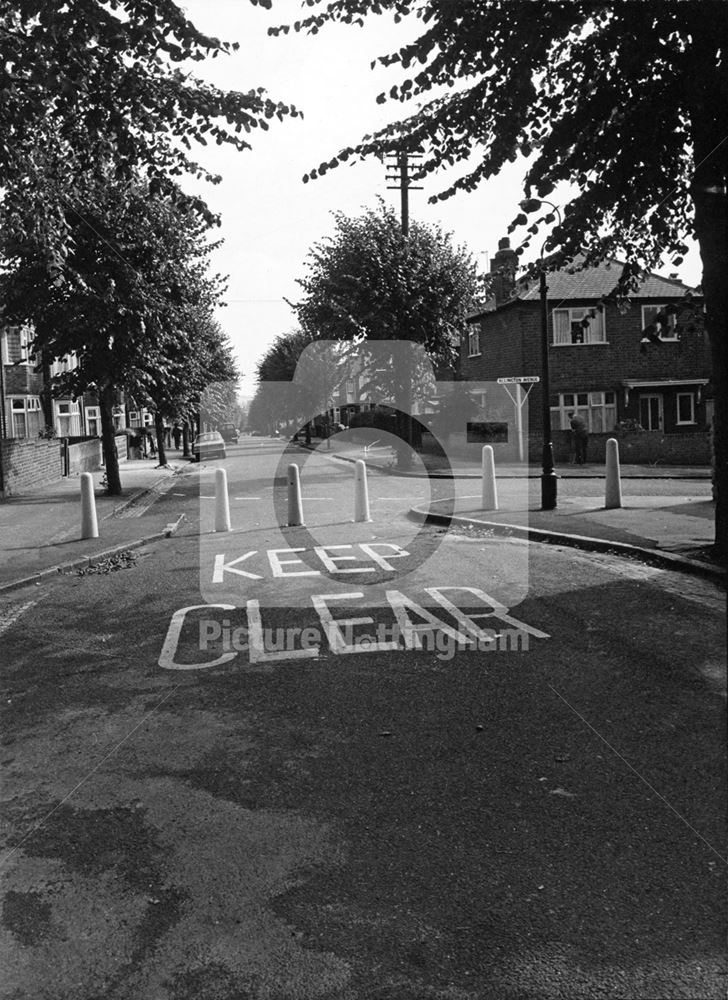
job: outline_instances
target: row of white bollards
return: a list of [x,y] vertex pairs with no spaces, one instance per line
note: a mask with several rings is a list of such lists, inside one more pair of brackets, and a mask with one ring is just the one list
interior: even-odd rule
[[[622,499],[618,441],[613,438],[607,440],[606,450],[605,509],[614,509],[622,507]],[[492,446],[486,444],[482,449],[482,510],[487,511],[498,511],[498,500],[495,471],[494,452]]]
[[[293,463],[288,466],[287,473],[288,527],[305,526],[299,468],[297,464]],[[227,476],[226,470],[218,467],[215,474],[215,532],[227,532],[232,530],[231,525]],[[369,504],[366,467],[364,460],[357,460],[354,471],[354,522],[371,522]]]
[[[606,472],[605,509],[613,509],[622,507],[622,500],[618,442],[613,437],[606,442]],[[81,539],[99,537],[92,473],[81,473]],[[498,501],[493,446],[487,445],[482,448],[482,510],[487,511],[498,511]],[[230,513],[227,474],[226,469],[218,468],[215,472],[215,532],[228,532],[232,530]],[[288,526],[305,526],[304,521],[299,466],[293,462],[287,469],[288,510]],[[354,522],[371,522],[369,504],[366,465],[363,460],[356,460],[354,472]]]

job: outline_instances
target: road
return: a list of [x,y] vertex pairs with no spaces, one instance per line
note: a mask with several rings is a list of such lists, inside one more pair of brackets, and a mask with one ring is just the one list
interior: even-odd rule
[[427,482],[370,475],[371,523],[353,524],[352,470],[321,457],[299,456],[306,527],[286,528],[284,446],[248,438],[228,454],[232,533],[214,533],[214,465],[196,468],[157,502],[187,517],[180,535],[142,550],[134,565],[110,574],[71,575],[7,597],[0,608],[3,690],[2,1000],[460,1000],[562,998],[715,998],[725,996],[724,595],[708,582],[608,556],[419,528],[403,517],[404,498],[427,499]]

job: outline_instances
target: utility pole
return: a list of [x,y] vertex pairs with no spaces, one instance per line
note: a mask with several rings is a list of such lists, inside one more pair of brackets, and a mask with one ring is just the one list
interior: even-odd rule
[[422,190],[422,186],[416,186],[411,183],[410,167],[417,166],[417,162],[411,164],[410,160],[417,160],[422,157],[422,153],[409,153],[405,151],[397,154],[391,162],[387,164],[387,180],[396,183],[388,185],[387,190],[400,190],[401,196],[401,221],[402,231],[406,238],[409,233],[409,190]]

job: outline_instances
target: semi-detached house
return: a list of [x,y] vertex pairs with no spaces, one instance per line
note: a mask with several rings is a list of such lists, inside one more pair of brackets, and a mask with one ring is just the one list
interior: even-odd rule
[[[593,435],[606,435],[627,420],[647,431],[653,460],[708,461],[707,432],[712,420],[710,349],[702,320],[700,295],[676,278],[650,273],[624,310],[608,297],[621,273],[621,263],[609,261],[583,270],[568,268],[547,273],[548,347],[550,378],[550,407],[555,440],[562,462],[568,439],[569,413],[573,410],[583,417]],[[541,299],[538,280],[529,282],[515,280],[516,255],[505,238],[492,262],[494,299],[469,317],[469,326],[461,346],[460,368],[463,379],[494,381],[501,377],[542,376]],[[541,432],[541,383],[534,385],[529,400],[529,429],[533,437],[532,456]],[[603,440],[593,437],[590,461],[602,459]]]

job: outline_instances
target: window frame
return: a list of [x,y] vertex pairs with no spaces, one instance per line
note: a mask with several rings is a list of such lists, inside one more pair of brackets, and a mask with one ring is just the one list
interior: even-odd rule
[[[652,320],[647,320],[645,316],[645,309],[653,310],[655,314],[667,308],[670,303],[653,303],[641,305],[641,332],[645,330],[652,322]],[[677,342],[679,338],[676,330],[677,322],[675,312],[669,315],[668,329],[674,334],[671,336],[664,336],[660,334],[660,340],[666,343]]]
[[[686,391],[676,393],[676,426],[696,426],[696,392]],[[691,420],[680,420],[680,401],[681,397],[687,397],[690,401]]]
[[[640,424],[645,431],[664,433],[665,428],[664,409],[664,392],[640,392],[638,399],[638,417]],[[649,401],[657,400],[657,420],[658,426],[655,428],[651,426],[645,428],[645,423],[652,424],[652,408]],[[643,421],[643,402],[647,403],[647,412],[649,419],[648,421]]]
[[[556,394],[558,405],[550,405],[552,418],[557,418],[560,430],[570,430],[568,412],[573,412],[584,419],[589,433],[611,433],[616,425],[618,416],[617,407],[617,391],[612,389],[598,390],[572,391]],[[599,431],[594,429],[595,420],[593,414],[597,410],[601,411],[601,421],[602,427]],[[611,412],[612,428],[604,429],[608,423],[608,417]],[[586,397],[586,402],[579,402],[580,397]],[[612,397],[611,403],[607,400],[608,396]],[[567,403],[567,397],[573,402]]]
[[[467,337],[468,341],[467,345],[468,349],[468,358],[477,357],[482,356],[481,341],[480,343],[481,332],[480,328],[475,328],[468,331]],[[473,350],[473,345],[477,344],[477,350]]]
[[[551,331],[550,346],[557,347],[571,347],[576,346],[580,347],[604,345],[609,343],[607,339],[606,320],[606,310],[599,311],[593,306],[573,306],[563,307],[559,306],[551,309]],[[602,340],[587,340],[588,329],[584,331],[584,339],[580,341],[556,341],[556,314],[567,314],[567,320],[570,330],[576,322],[581,323],[588,313],[595,310],[601,322]],[[573,328],[570,336],[574,336]],[[573,316],[576,312],[580,316]]]
[[[12,433],[8,436],[26,439],[33,436],[28,434],[32,422],[29,418],[33,414],[42,414],[42,409],[40,397],[36,395],[19,395],[14,394],[6,396],[7,412],[9,416],[9,426]],[[15,419],[22,414],[25,434],[21,435],[15,433],[16,429]]]

